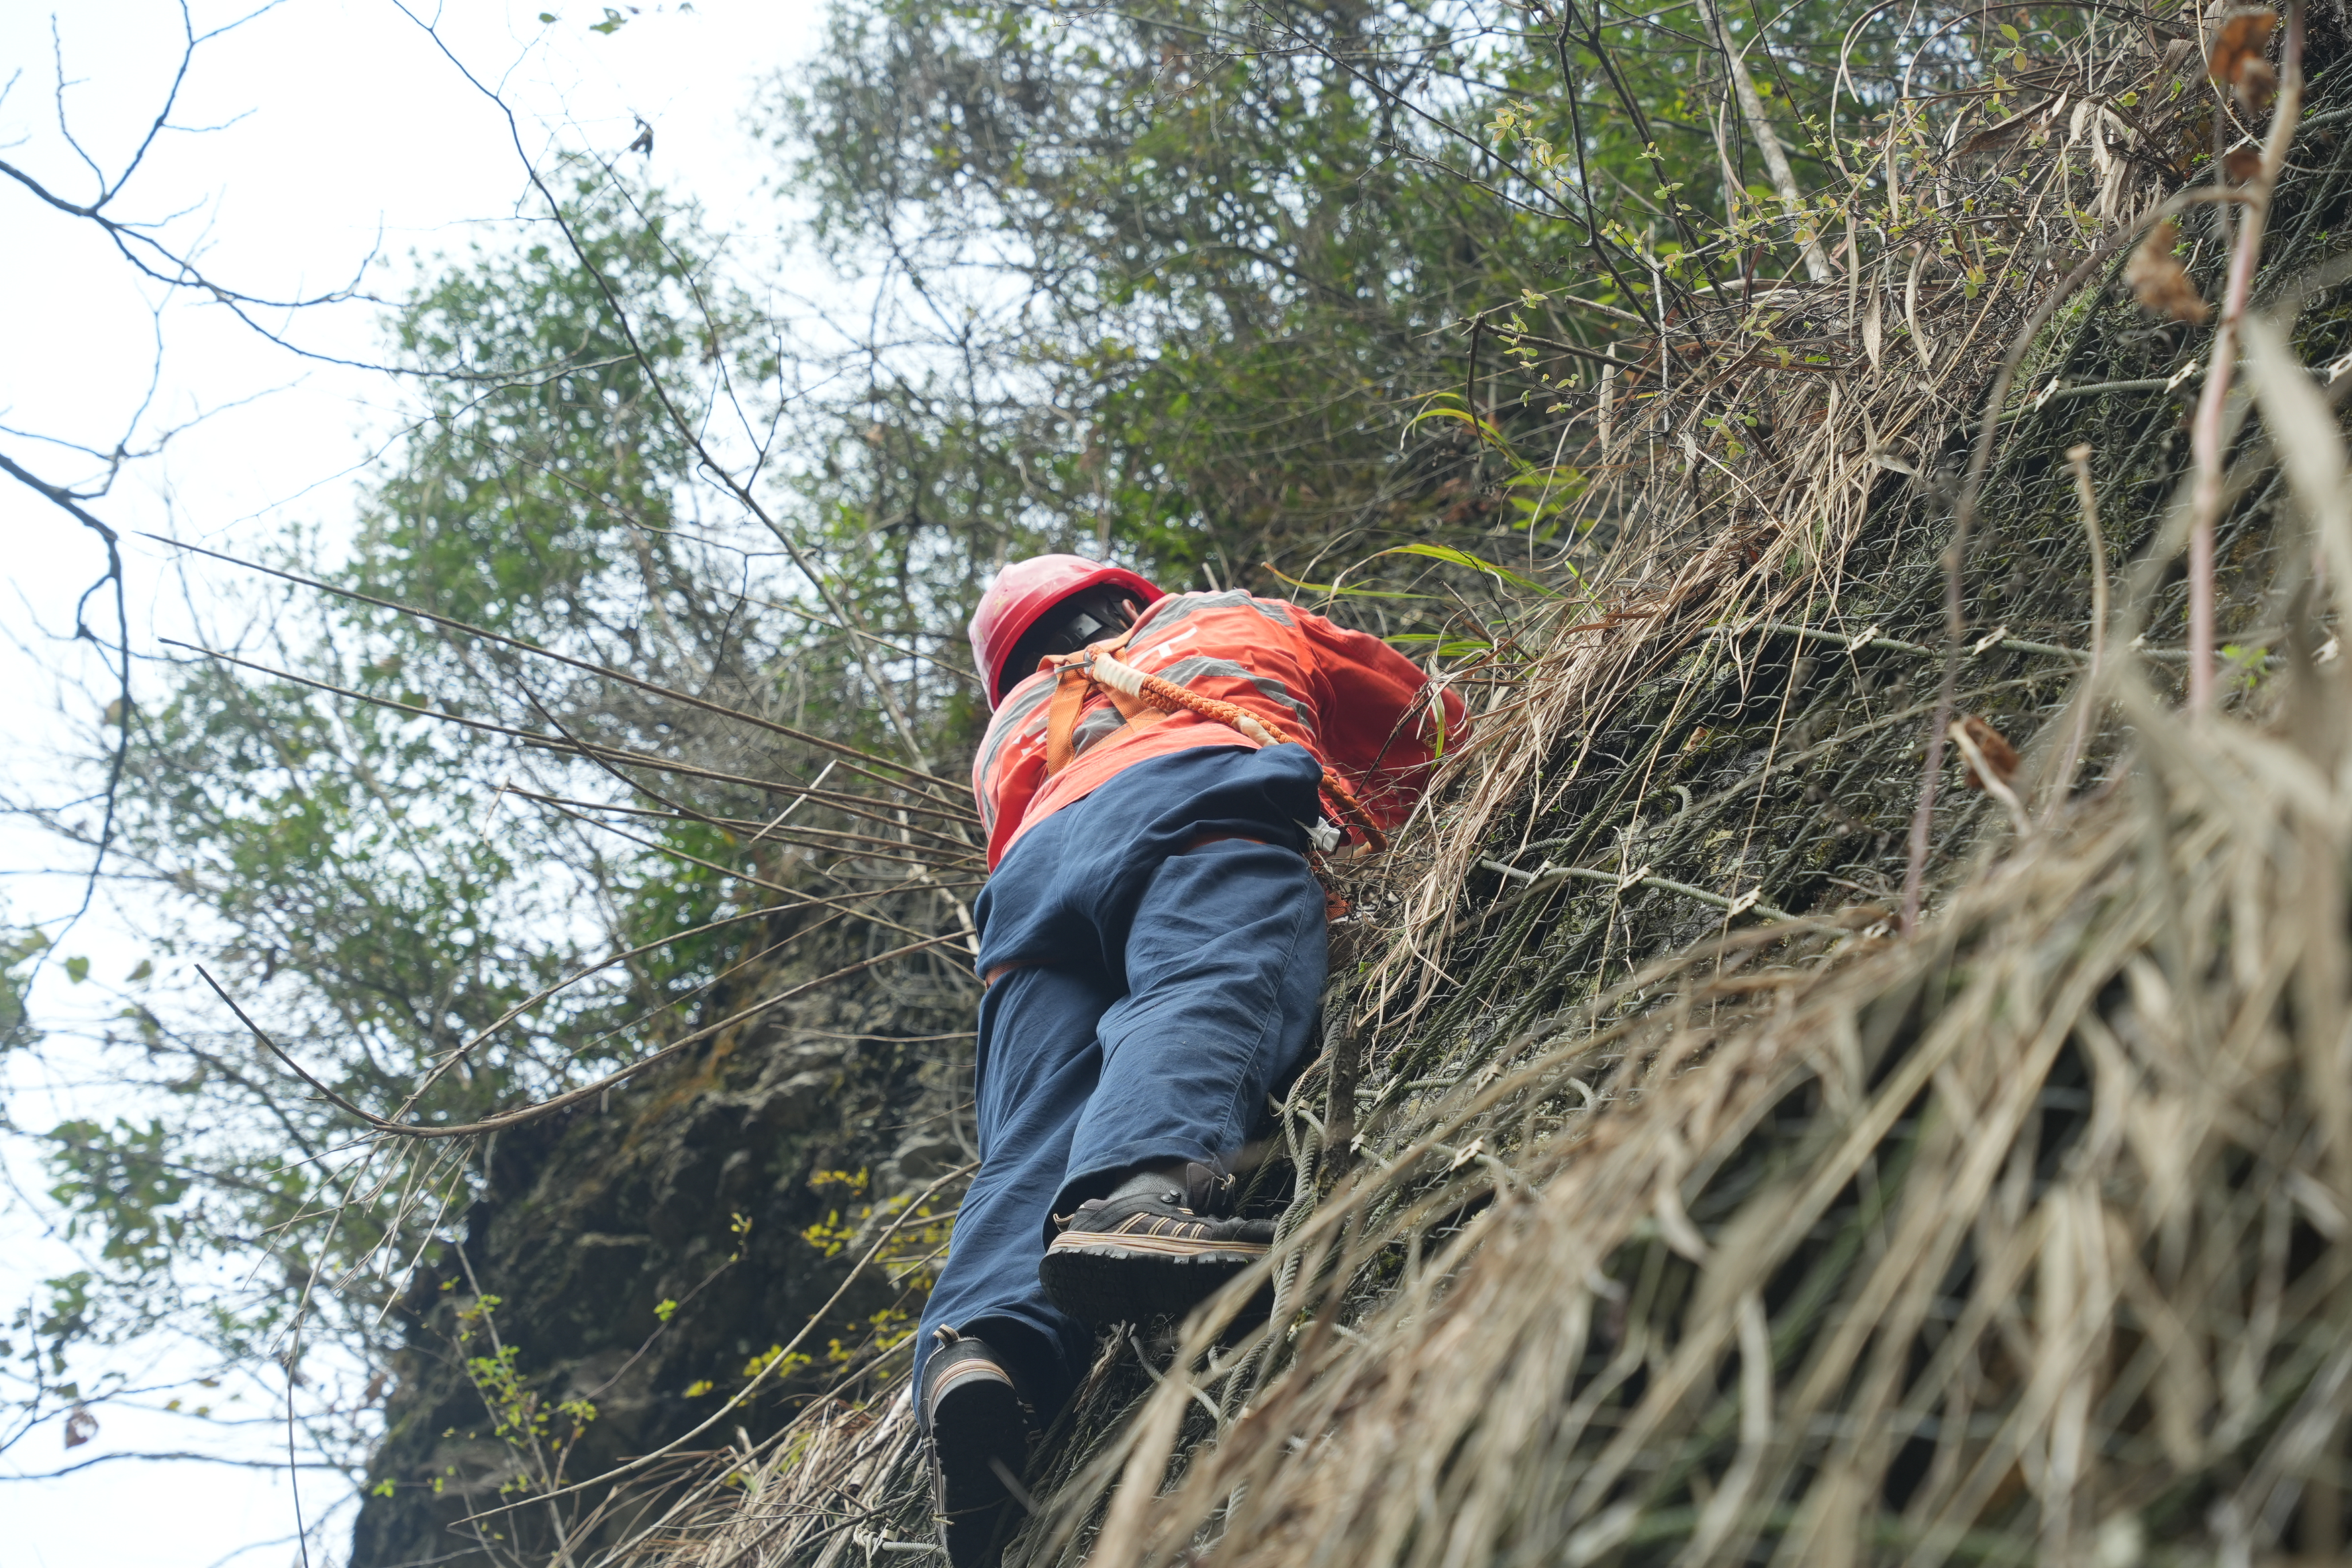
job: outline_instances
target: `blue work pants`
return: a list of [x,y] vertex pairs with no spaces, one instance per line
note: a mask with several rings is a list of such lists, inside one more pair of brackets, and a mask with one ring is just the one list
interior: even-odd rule
[[1189,1161],[1225,1167],[1262,1121],[1269,1092],[1306,1060],[1327,972],[1325,896],[1305,860],[1305,824],[1318,816],[1319,763],[1301,746],[1194,748],[1139,763],[1020,837],[974,904],[982,975],[1014,965],[986,990],[978,1018],[975,1091],[980,1167],[956,1218],[948,1257],[922,1318],[917,1346],[917,1387],[938,1326],[975,1334],[999,1352],[1045,1418],[1059,1406],[1091,1355],[1092,1331],[1051,1306],[1037,1276],[1055,1215],[1108,1191],[1137,1166]]

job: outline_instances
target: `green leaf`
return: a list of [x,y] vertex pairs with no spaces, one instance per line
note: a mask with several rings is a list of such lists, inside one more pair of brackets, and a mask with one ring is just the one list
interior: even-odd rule
[[142,959],[127,978],[127,983],[140,983],[151,978],[153,973],[153,966],[152,960]]
[[1319,584],[1294,578],[1267,563],[1262,563],[1265,570],[1284,583],[1308,592],[1340,597],[1355,596],[1402,600],[1428,600],[1435,596],[1400,591],[1349,587],[1338,584]]
[[1446,546],[1417,542],[1391,548],[1379,554],[1413,554],[1474,569],[1489,574],[1503,582],[1547,595],[1554,594],[1555,590],[1531,579],[1463,551]]
[[590,30],[604,35],[609,36],[626,25],[627,18],[610,6],[604,8],[604,20],[590,25]]
[[[1507,443],[1491,423],[1458,407],[1442,405],[1426,409],[1407,423],[1406,431],[1411,432],[1428,420],[1436,419],[1453,420],[1469,426],[1482,443],[1517,462],[1518,460]],[[1458,395],[1446,394],[1442,395],[1453,398]]]
[[64,968],[70,981],[77,984],[86,982],[90,967],[90,960],[86,956],[75,956],[65,960]]
[[[542,24],[553,24],[561,19],[556,13],[543,11],[538,14],[537,19]],[[388,1491],[378,1495],[389,1495]]]
[[1386,640],[1393,645],[1428,645],[1439,657],[1449,658],[1464,657],[1492,651],[1495,646],[1490,640],[1452,637],[1437,633],[1400,633],[1391,635]]

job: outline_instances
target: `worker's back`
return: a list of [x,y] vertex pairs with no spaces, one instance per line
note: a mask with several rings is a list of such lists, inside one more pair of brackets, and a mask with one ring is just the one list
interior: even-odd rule
[[[1136,668],[1236,707],[1302,742],[1349,781],[1376,820],[1391,826],[1406,815],[1440,743],[1439,721],[1430,716],[1426,674],[1381,641],[1284,602],[1229,591],[1170,595],[1145,607],[1119,658]],[[1124,716],[1105,689],[1090,690],[1070,737],[1075,761],[1049,778],[1046,765],[1048,711],[1055,680],[1042,671],[1023,680],[1000,705],[974,762],[974,784],[993,867],[1021,833],[1140,761],[1196,746],[1253,744],[1230,725],[1191,712]],[[1464,719],[1460,700],[1446,693],[1442,721],[1447,742],[1457,737]]]

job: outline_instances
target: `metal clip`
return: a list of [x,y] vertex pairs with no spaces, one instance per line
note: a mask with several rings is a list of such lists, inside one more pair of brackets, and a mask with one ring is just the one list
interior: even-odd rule
[[1344,836],[1340,828],[1319,816],[1313,824],[1305,826],[1311,842],[1318,851],[1328,854],[1337,849],[1343,841]]

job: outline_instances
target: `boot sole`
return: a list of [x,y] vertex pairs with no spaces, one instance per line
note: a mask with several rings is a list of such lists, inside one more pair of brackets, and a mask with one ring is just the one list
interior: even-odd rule
[[1058,1309],[1090,1325],[1115,1322],[1144,1323],[1160,1317],[1181,1316],[1265,1258],[1270,1247],[1246,1245],[1181,1250],[1141,1237],[1089,1237],[1082,1244],[1071,1244],[1067,1236],[1056,1238],[1040,1263],[1040,1279],[1048,1296]]
[[935,1502],[941,1517],[942,1540],[952,1568],[993,1568],[1020,1521],[1021,1509],[993,1471],[992,1459],[1017,1477],[1024,1475],[1027,1460],[1024,1419],[1017,1396],[1008,1382],[974,1375],[946,1392],[933,1414],[932,1443],[940,1482]]

